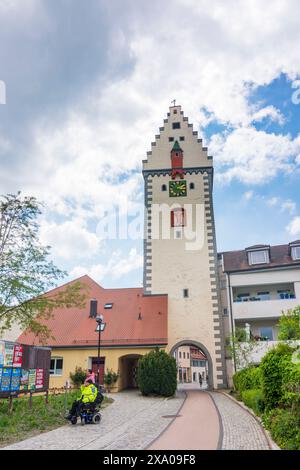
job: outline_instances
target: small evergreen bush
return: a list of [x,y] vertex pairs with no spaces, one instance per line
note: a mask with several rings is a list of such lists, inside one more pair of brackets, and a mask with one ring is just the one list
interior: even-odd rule
[[169,356],[165,351],[155,350],[147,354],[140,359],[138,364],[137,379],[138,385],[143,395],[148,395],[153,394],[167,397],[172,396],[175,394],[177,386],[177,368],[175,359]]

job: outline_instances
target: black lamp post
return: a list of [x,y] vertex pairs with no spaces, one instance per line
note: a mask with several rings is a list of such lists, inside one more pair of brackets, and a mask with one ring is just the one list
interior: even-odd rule
[[105,320],[104,319],[103,315],[101,315],[96,317],[97,327],[96,332],[98,332],[98,348],[97,367],[97,382],[98,388],[100,385],[100,348],[101,336],[101,332],[104,331],[106,325],[103,320]]

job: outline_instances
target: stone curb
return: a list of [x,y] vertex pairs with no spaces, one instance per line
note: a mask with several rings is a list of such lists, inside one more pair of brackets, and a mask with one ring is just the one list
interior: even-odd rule
[[260,426],[265,436],[269,446],[270,450],[282,450],[273,440],[269,432],[264,426],[261,418],[256,415],[253,410],[247,407],[243,402],[239,402],[236,398],[232,397],[228,392],[218,390],[216,392],[221,394],[225,396],[234,402],[239,406],[250,414],[257,422]]

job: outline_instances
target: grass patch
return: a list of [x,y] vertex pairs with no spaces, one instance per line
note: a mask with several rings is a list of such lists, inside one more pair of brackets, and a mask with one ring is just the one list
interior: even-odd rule
[[[13,400],[13,410],[9,413],[8,400],[0,400],[0,447],[2,447],[57,428],[66,424],[65,416],[66,410],[70,408],[73,402],[79,395],[79,391],[69,391],[65,399],[65,394],[59,395],[49,395],[49,404],[45,406],[45,396],[34,396],[31,411],[29,408],[29,396],[17,398]],[[114,401],[113,399],[104,397],[101,408],[104,408]]]

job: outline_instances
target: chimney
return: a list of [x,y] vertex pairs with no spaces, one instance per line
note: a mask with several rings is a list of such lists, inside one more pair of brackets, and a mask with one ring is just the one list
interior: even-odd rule
[[97,309],[98,301],[95,299],[91,299],[90,304],[90,318],[96,318],[97,316]]

